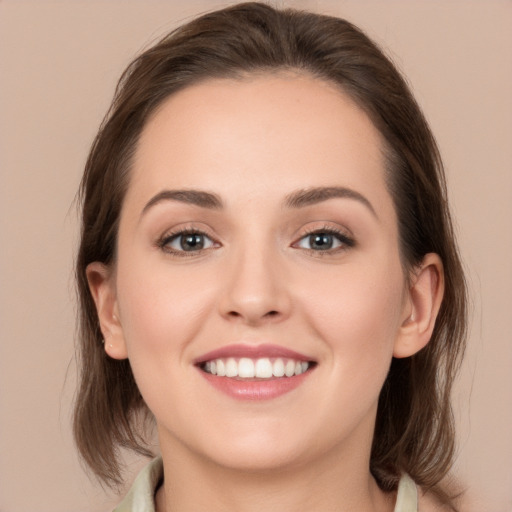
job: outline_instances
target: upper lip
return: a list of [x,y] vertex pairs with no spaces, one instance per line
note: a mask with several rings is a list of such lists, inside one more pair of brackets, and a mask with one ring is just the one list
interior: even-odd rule
[[249,345],[245,344],[230,344],[214,350],[200,356],[194,360],[194,364],[201,364],[212,360],[231,357],[238,358],[244,357],[254,359],[262,358],[266,357],[271,358],[285,358],[308,362],[315,360],[310,357],[290,349],[278,345],[270,344]]

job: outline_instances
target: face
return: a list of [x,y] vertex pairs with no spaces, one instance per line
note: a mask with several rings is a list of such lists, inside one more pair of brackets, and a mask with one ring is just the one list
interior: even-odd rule
[[116,323],[110,332],[109,355],[119,358],[128,357],[141,393],[156,418],[162,446],[184,456],[199,456],[228,467],[247,468],[285,467],[370,450],[378,396],[410,311],[410,302],[400,261],[396,214],[385,181],[381,138],[369,119],[346,95],[330,84],[306,76],[272,75],[236,80],[212,80],[188,88],[168,99],[148,122],[141,136],[120,220],[117,263],[106,282]]

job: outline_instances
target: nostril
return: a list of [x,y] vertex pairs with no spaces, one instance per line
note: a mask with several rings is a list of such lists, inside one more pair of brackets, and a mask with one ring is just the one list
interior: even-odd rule
[[[280,312],[276,310],[272,310],[265,313],[262,315],[258,317],[261,319],[272,319],[280,316]],[[234,319],[237,318],[241,318],[245,316],[244,314],[235,310],[234,310],[227,312],[227,316]],[[252,320],[249,318],[248,316],[248,320]]]

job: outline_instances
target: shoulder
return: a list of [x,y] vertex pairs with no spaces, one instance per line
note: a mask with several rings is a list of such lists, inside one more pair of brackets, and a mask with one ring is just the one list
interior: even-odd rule
[[163,463],[161,457],[157,457],[150,462],[138,475],[128,493],[123,500],[115,509],[113,512],[155,512],[155,492],[163,478]]
[[[409,475],[403,474],[399,482],[395,512],[409,512],[414,510],[416,512],[455,512],[456,509],[449,505],[443,503],[443,500],[439,499],[435,492],[423,489],[420,485],[416,484]],[[450,492],[448,493],[456,496],[457,493]]]

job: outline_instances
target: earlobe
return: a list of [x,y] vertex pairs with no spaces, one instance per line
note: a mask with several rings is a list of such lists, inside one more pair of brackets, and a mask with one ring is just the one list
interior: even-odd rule
[[93,262],[87,266],[86,273],[90,291],[96,306],[97,313],[100,326],[104,339],[105,352],[111,357],[115,359],[125,359],[128,357],[121,323],[119,317],[115,284],[111,274],[111,269],[104,264],[99,262]]
[[443,264],[438,254],[428,253],[412,275],[404,312],[404,317],[395,343],[393,355],[397,358],[409,357],[423,348],[430,340],[443,298],[444,290],[444,277]]

